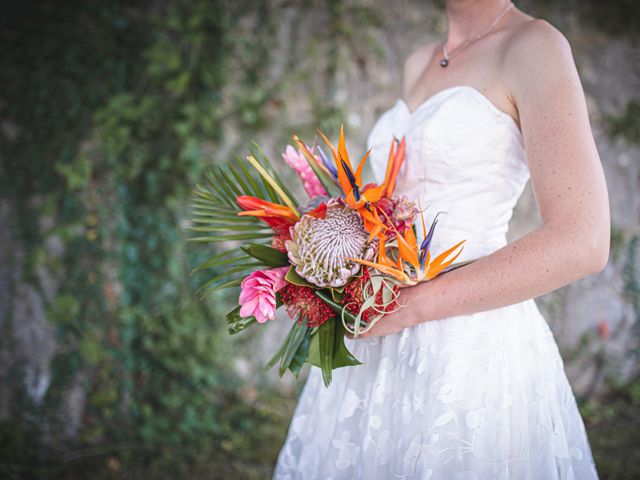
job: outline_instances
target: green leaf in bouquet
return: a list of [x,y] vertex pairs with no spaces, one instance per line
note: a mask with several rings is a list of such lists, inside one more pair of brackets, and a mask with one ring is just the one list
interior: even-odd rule
[[308,163],[311,167],[329,197],[337,197],[342,195],[342,191],[340,189],[335,183],[330,175],[328,174],[315,163],[311,161],[305,157]]
[[228,326],[228,332],[232,335],[236,334],[244,330],[258,321],[253,317],[241,317],[240,312],[240,305],[234,309],[225,316]]
[[[292,330],[290,330],[290,331],[285,339],[285,340],[274,356],[269,360],[265,367],[267,370],[273,367],[282,357],[283,356],[288,344],[289,338],[291,336],[291,332]],[[292,329],[295,327],[296,326],[292,326]]]
[[193,237],[189,238],[190,242],[208,243],[225,242],[229,242],[233,240],[257,240],[261,238],[269,238],[273,237],[273,233],[262,230],[263,231],[258,232],[244,233],[231,233],[224,235],[209,235],[205,237]]
[[356,319],[354,315],[350,312],[342,305],[334,301],[330,293],[328,293],[324,290],[316,290],[314,293],[324,301],[337,314],[342,318],[343,315],[349,322],[354,322]]
[[267,364],[266,369],[272,368],[276,363],[280,362],[279,371],[281,377],[285,372],[293,364],[293,372],[299,372],[301,365],[297,366],[302,356],[306,357],[306,348],[303,344],[308,341],[311,334],[311,329],[306,326],[306,319],[299,323],[298,319],[295,319],[289,332],[284,342],[278,351]]
[[257,198],[266,199],[268,192],[259,186],[258,180],[255,179],[246,166],[243,160],[238,156],[236,156],[236,161],[237,165],[245,176],[250,188],[247,192],[248,194]]
[[265,232],[261,233],[256,233],[234,234],[221,235],[213,236],[193,237],[189,238],[189,241],[194,242],[203,242],[207,243],[212,242],[220,242],[236,240],[252,240],[264,238],[268,238],[273,237],[273,233],[269,232]]
[[201,293],[200,298],[202,300],[209,294],[217,290],[228,288],[239,287],[244,277],[239,278],[231,279],[227,281],[221,283],[215,284],[208,283],[198,288],[195,293],[197,295]]
[[236,156],[233,161],[228,162],[227,165],[228,170],[238,186],[243,195],[250,195],[259,197],[260,193],[252,188],[251,182],[252,178],[246,176],[238,166],[238,162],[242,160],[237,156]]
[[205,179],[208,181],[209,191],[218,201],[226,203],[229,207],[236,207],[235,198],[228,194],[221,186],[222,182],[221,181],[218,167],[210,167],[212,168],[205,173]]
[[[224,168],[219,168],[220,178],[224,181],[223,183],[232,193],[234,200],[236,196],[242,195],[245,193],[239,188],[238,183],[231,179],[231,178],[227,173]],[[227,165],[227,169],[229,168]]]
[[342,192],[331,176],[323,169],[318,165],[316,161],[312,156],[311,152],[307,149],[305,145],[295,134],[293,138],[298,147],[299,150],[303,155],[308,164],[311,168],[327,193],[331,197],[336,197],[342,195]]
[[309,348],[311,341],[312,333],[311,329],[308,329],[308,333],[303,340],[292,359],[289,366],[289,370],[297,377],[298,377],[302,367],[306,362],[307,357]]
[[270,162],[268,157],[259,145],[254,141],[253,146],[250,150],[251,154],[258,160],[263,167],[269,174],[278,184],[278,185],[283,191],[294,203],[299,204],[295,197],[292,193],[286,186],[286,184],[281,177],[277,171]]
[[261,176],[260,180],[262,184],[262,187],[266,194],[266,197],[268,197],[268,200],[274,203],[281,203],[282,199],[278,196],[272,185],[265,177]]
[[190,273],[190,276],[197,272],[203,270],[216,267],[227,265],[231,263],[238,262],[245,262],[251,260],[251,256],[245,255],[234,256],[233,252],[225,251],[211,257],[193,269]]
[[288,265],[289,262],[287,254],[267,245],[253,243],[242,246],[242,250],[252,257],[258,260],[264,264],[271,267],[280,267]]
[[295,267],[292,265],[289,270],[285,276],[285,280],[291,283],[300,286],[304,286],[313,287],[315,286],[303,278],[295,271]]
[[344,287],[340,287],[342,288],[329,288],[330,293],[332,298],[334,302],[339,303],[341,303],[343,299],[344,295]]
[[298,320],[294,320],[294,328],[292,329],[292,333],[284,351],[282,355],[279,371],[281,377],[291,365],[295,356],[303,342],[310,337],[310,330],[306,324],[306,319],[303,319],[302,324]]
[[[224,225],[209,225],[205,226],[196,226],[188,227],[187,230],[195,232],[205,233],[220,232],[228,232],[230,226]],[[236,231],[256,231],[256,225],[234,225],[233,228]]]
[[[243,191],[239,183],[235,182],[221,167],[213,167],[204,174],[208,186],[197,185],[193,193],[193,213],[192,226],[186,227],[187,230],[199,233],[210,233],[210,235],[196,236],[189,238],[189,242],[202,242],[211,243],[242,240],[258,240],[272,237],[273,233],[271,229],[257,218],[248,216],[240,216],[236,214],[242,210],[235,200],[238,194],[249,194],[253,191]],[[246,177],[245,187],[249,184],[250,173]]]
[[[269,163],[267,166],[268,160],[264,154],[261,155],[257,154],[255,150],[249,147],[249,150],[251,155],[268,176],[272,182],[275,182],[276,188],[280,188],[284,194],[285,190],[282,188],[281,181],[274,172]],[[269,200],[275,203],[281,203],[281,200],[276,192],[273,185],[261,171],[257,170],[259,174],[260,180],[264,191]],[[253,145],[257,145],[254,141]]]
[[326,387],[331,383],[333,366],[333,357],[335,337],[335,328],[337,323],[334,319],[324,322],[318,329],[317,334],[319,338],[319,351],[320,367],[322,371],[323,380]]
[[[281,201],[290,208],[293,213],[298,217],[300,214],[297,208],[297,203],[294,198],[279,177],[275,171],[270,172],[265,166],[258,161],[252,151],[252,154],[246,157],[247,161],[256,169],[264,181],[268,184],[267,189],[273,189]],[[272,201],[277,201],[277,198]]]
[[249,261],[251,262],[238,263],[226,268],[223,272],[209,279],[205,286],[207,286],[224,279],[229,277],[234,274],[239,273],[243,276],[247,275],[249,273],[262,267],[262,264],[254,261]]
[[346,346],[344,340],[346,331],[341,321],[336,318],[335,344],[333,362],[333,369],[348,366],[354,366],[363,364],[357,358],[353,356]]
[[[349,366],[354,366],[359,365],[362,363],[350,353],[344,342],[345,336],[345,330],[340,319],[334,317],[326,322],[335,322],[335,337],[334,344],[333,369]],[[306,361],[311,365],[321,367],[320,358],[320,337],[316,334],[312,334]]]

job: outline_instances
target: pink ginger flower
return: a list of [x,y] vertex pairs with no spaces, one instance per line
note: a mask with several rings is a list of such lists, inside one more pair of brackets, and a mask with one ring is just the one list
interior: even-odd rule
[[264,323],[275,318],[276,302],[276,292],[283,288],[287,283],[284,278],[290,266],[283,266],[283,267],[254,271],[242,281],[239,302],[241,306],[240,313],[241,317],[247,317],[254,316],[259,323]]
[[[287,146],[282,156],[286,163],[291,167],[292,167],[302,181],[306,192],[312,198],[316,196],[327,195],[326,191],[309,165],[303,154],[290,145]],[[309,149],[312,154],[314,149]],[[320,158],[316,157],[320,163],[321,162]]]

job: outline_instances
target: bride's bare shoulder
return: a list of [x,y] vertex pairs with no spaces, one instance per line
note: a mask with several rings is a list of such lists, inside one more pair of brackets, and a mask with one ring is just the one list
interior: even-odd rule
[[403,92],[411,91],[412,88],[420,78],[425,69],[432,57],[439,42],[429,42],[419,46],[414,50],[405,58],[403,68]]
[[541,46],[545,46],[554,48],[563,48],[569,46],[568,40],[558,29],[546,20],[537,18],[533,18],[520,24],[511,30],[507,44],[511,53],[515,53],[519,50],[533,47],[534,49]]
[[544,19],[531,19],[512,29],[505,44],[505,48],[503,64],[511,77],[530,77],[532,72],[537,72],[536,77],[546,75],[554,68],[560,67],[564,70],[572,67],[574,63],[570,45],[565,36],[555,27]]

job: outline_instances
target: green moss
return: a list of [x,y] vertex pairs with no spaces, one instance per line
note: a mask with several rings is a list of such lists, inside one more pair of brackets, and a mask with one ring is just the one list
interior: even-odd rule
[[640,478],[640,464],[637,460],[638,450],[640,443],[640,403],[638,399],[638,391],[640,387],[640,380],[634,380],[603,398],[587,402],[581,406],[581,413],[585,421],[595,462],[601,477],[619,480],[630,480]]
[[624,230],[617,228],[613,225],[611,226],[610,249],[611,256],[614,261],[618,261],[623,253],[624,247],[626,242],[625,239],[625,234]]
[[624,113],[618,117],[609,117],[608,119],[613,134],[622,136],[630,142],[638,144],[640,141],[640,101],[636,100],[632,100],[627,103]]

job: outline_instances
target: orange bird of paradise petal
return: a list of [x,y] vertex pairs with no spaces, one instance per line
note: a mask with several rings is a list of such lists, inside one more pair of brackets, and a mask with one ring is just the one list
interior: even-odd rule
[[[347,151],[344,133],[343,125],[340,130],[340,136],[337,150],[326,136],[319,130],[317,130],[330,149],[333,155],[338,175],[338,182],[343,192],[346,202],[353,208],[359,207],[368,201],[372,200],[366,197],[362,197],[360,190],[362,182],[362,173],[367,159],[370,154],[371,150],[367,151],[360,161],[358,168],[354,171]],[[374,193],[370,191],[370,195]],[[379,196],[374,201],[378,200]]]
[[338,146],[338,150],[339,158],[345,161],[348,167],[353,171],[353,169],[351,165],[346,147],[346,142],[344,134],[344,128],[345,127],[341,126],[339,139]]
[[346,148],[346,143],[344,137],[344,130],[341,126],[338,148],[337,150],[332,143],[328,139],[319,129],[318,132],[329,147],[333,155],[338,175],[338,180],[345,197],[354,189],[345,170],[345,166],[353,172]]
[[[382,238],[385,236],[379,235],[384,231],[385,227],[382,223],[378,223],[380,224],[370,225],[370,234],[367,241],[369,244],[375,237]],[[366,228],[368,232],[367,226],[364,227]]]
[[384,185],[379,186],[368,186],[362,190],[361,196],[367,201],[371,203],[374,203],[378,201],[382,198],[384,191]]
[[396,234],[400,256],[414,267],[417,271],[420,266],[419,261],[417,241],[412,228],[407,228],[402,236],[398,232]]
[[401,269],[385,265],[378,263],[356,258],[347,258],[347,259],[376,269],[385,274],[387,274],[401,281],[412,285],[416,283]]
[[454,251],[466,241],[464,239],[444,252],[439,255],[429,264],[427,268],[426,275],[427,280],[434,278],[446,268],[454,262],[462,252],[463,248],[459,251],[450,259],[445,261],[446,258]]
[[390,177],[393,166],[393,160],[395,156],[395,152],[398,141],[395,137],[392,140],[388,157],[387,162],[384,181],[382,185],[383,191],[386,190],[386,186],[389,182]]
[[389,168],[388,170],[389,177],[385,179],[385,189],[384,196],[391,196],[395,188],[396,181],[401,167],[404,162],[406,149],[406,140],[404,136],[398,146],[395,152],[393,157],[392,166],[389,172]]
[[396,267],[396,263],[386,254],[386,239],[384,235],[380,235],[379,240],[378,263],[385,266],[392,267]]
[[323,139],[330,149],[334,158],[334,161],[338,162],[339,156],[337,151],[331,142],[324,134],[321,130],[317,129],[316,130],[318,133]]
[[355,173],[356,183],[357,181],[358,186],[362,185],[362,172],[365,164],[371,152],[372,148],[370,148],[365,154],[360,161]]
[[418,271],[420,267],[417,240],[412,228],[407,228],[403,235],[398,231],[384,211],[381,211],[388,221],[395,233],[398,244],[399,258],[401,258],[409,263]]
[[358,213],[362,219],[364,224],[365,229],[370,233],[369,242],[379,233],[386,230],[387,228],[382,221],[375,207],[369,207],[369,210],[365,205],[355,208]]

